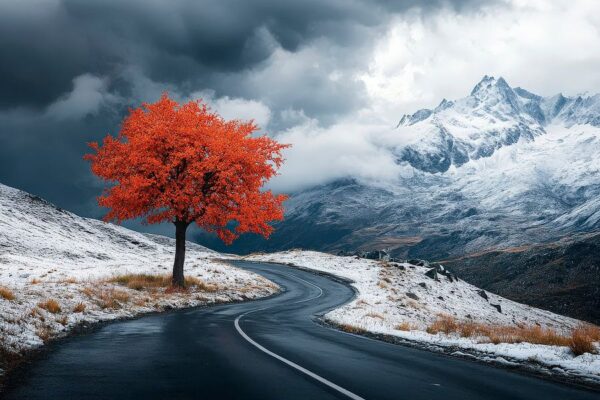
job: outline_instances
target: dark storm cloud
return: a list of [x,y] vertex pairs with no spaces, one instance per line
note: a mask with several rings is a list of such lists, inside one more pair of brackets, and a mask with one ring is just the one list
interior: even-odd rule
[[[359,106],[364,88],[352,78],[352,72],[366,65],[369,50],[393,15],[418,6],[424,14],[439,7],[452,7],[459,10],[476,8],[477,1],[421,1],[317,0],[295,1],[271,0],[168,0],[48,0],[0,1],[0,182],[28,190],[82,214],[97,216],[100,212],[91,205],[100,187],[81,158],[86,149],[85,143],[115,131],[127,107],[143,100],[155,100],[158,93],[167,89],[181,96],[208,89],[214,91],[216,97],[226,96],[260,100],[272,110],[274,127],[285,126],[282,111],[290,110],[327,123]],[[340,79],[328,79],[332,71],[340,72]]]
[[[460,7],[473,2],[419,1],[415,0],[395,1],[310,0],[301,2],[272,0],[266,1],[188,0],[162,1],[131,0],[48,1],[19,1],[4,3],[0,7],[0,107],[44,106],[69,89],[72,79],[83,73],[114,77],[126,66],[135,65],[153,81],[170,83],[190,89],[195,85],[211,85],[211,81],[225,72],[237,72],[251,68],[266,60],[273,51],[275,45],[293,52],[317,37],[324,36],[333,42],[350,48],[370,38],[366,30],[359,28],[381,26],[392,14],[416,6],[430,8],[451,4]],[[268,31],[276,43],[269,43],[260,29]]]

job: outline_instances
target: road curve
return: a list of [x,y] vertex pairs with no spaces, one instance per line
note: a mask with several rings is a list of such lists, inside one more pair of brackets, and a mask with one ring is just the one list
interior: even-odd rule
[[75,336],[55,346],[41,358],[12,377],[4,397],[8,399],[185,399],[395,399],[598,399],[599,394],[492,367],[421,350],[381,342],[343,333],[317,324],[314,318],[352,299],[354,294],[350,287],[322,276],[283,266],[238,261],[237,266],[260,273],[286,289],[284,293],[264,300],[159,314],[107,325],[87,335]]

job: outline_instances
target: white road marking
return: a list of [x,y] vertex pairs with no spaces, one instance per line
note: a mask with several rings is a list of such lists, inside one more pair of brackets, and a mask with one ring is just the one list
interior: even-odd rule
[[[248,342],[263,352],[273,357],[291,367],[305,374],[331,388],[343,394],[349,398],[355,400],[365,400],[364,398],[357,395],[324,378],[289,360],[269,350],[252,339],[241,329],[239,322],[243,317],[249,314],[266,309],[268,307],[264,307],[247,312],[238,316],[234,321],[234,325],[238,333]],[[301,278],[292,275],[282,274],[301,281],[318,289],[319,293],[317,296],[295,302],[290,304],[296,304],[316,299],[323,295],[323,290],[318,286]]]

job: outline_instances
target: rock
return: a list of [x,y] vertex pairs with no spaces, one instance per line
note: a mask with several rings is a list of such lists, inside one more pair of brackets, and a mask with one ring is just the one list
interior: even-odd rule
[[420,282],[419,285],[420,286],[426,289],[427,289],[427,286],[425,282]]
[[452,282],[458,281],[458,277],[456,275],[441,264],[432,264],[437,270],[438,274],[440,274],[446,276],[449,281]]
[[419,300],[419,297],[415,294],[411,292],[406,292],[406,296],[414,300]]
[[363,252],[360,257],[373,260],[381,260],[388,261],[390,260],[390,256],[388,252],[384,250],[375,250],[373,251]]
[[414,259],[410,259],[412,260],[408,260],[407,262],[413,265],[420,266],[429,266],[429,264],[426,260]]
[[428,277],[437,281],[439,280],[438,277],[437,269],[433,268],[429,270],[424,274]]
[[477,291],[477,294],[486,300],[486,301],[490,299],[489,298],[486,292],[484,292],[486,291],[481,289]]
[[443,296],[438,296],[438,299],[442,301],[444,301],[444,300]]
[[502,313],[501,306],[502,305],[496,304],[491,304],[491,303],[489,304],[493,307],[497,309],[496,310],[500,313]]

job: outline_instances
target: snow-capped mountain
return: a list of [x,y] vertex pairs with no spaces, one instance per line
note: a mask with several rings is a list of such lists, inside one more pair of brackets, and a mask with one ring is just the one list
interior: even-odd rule
[[491,156],[499,148],[520,142],[528,142],[546,133],[545,127],[552,124],[561,123],[569,127],[580,123],[600,127],[600,95],[588,97],[566,97],[561,94],[546,98],[536,95],[521,88],[512,89],[504,79],[485,76],[473,89],[469,96],[455,101],[443,100],[435,109],[421,109],[411,115],[403,115],[397,127],[399,135],[408,141],[394,150],[399,162],[407,162],[415,168],[429,172],[446,172],[451,165],[460,166],[469,161]]
[[574,231],[590,231],[600,227],[600,95],[567,97],[561,94],[544,98],[520,88],[511,88],[504,79],[485,76],[466,97],[452,101],[444,100],[435,109],[424,109],[402,117],[398,126],[381,136],[380,145],[393,153],[405,172],[394,181],[383,184],[347,179],[295,193],[286,204],[287,216],[269,242],[257,238],[243,239],[233,248],[239,251],[301,247],[331,250],[384,247],[401,254],[431,258],[454,256],[490,247],[506,247],[551,240]]

